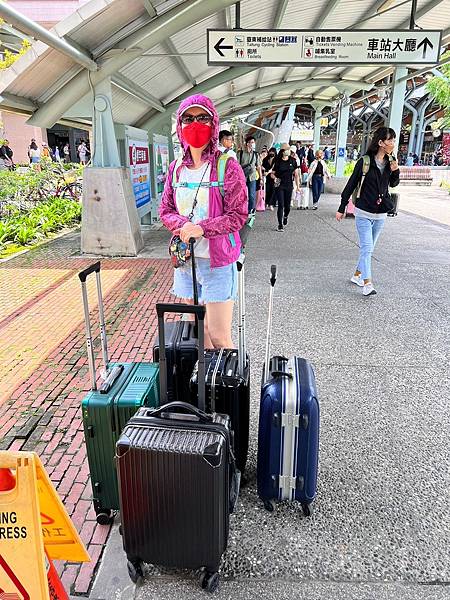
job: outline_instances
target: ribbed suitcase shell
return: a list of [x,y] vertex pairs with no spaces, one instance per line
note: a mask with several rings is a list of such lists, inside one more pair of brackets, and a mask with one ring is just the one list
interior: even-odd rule
[[140,409],[127,425],[118,441],[116,451],[119,482],[123,545],[129,561],[134,562],[140,561],[165,566],[192,569],[205,567],[210,571],[218,571],[222,553],[226,548],[229,527],[230,473],[229,451],[230,447],[229,418],[223,415],[213,415],[214,424],[173,421],[151,417],[151,411]]
[[[119,510],[119,503],[117,477],[114,458],[115,454],[115,445],[123,428],[127,422],[141,406],[157,407],[159,403],[159,366],[153,363],[115,363],[124,365],[124,369],[107,394],[103,394],[98,391],[90,391],[82,401],[82,414],[93,495],[94,508],[97,514],[110,509]],[[109,366],[114,367],[114,363]]]
[[[189,390],[189,383],[193,369],[198,357],[198,339],[195,333],[194,321],[165,322],[165,339],[168,379],[167,384],[167,398],[161,400],[162,405],[167,402],[178,401],[191,402],[187,394]],[[153,349],[153,362],[159,362],[159,336],[157,336]]]
[[[230,426],[233,432],[233,447],[237,466],[241,473],[244,473],[247,460],[249,440],[250,402],[250,363],[248,355],[244,372],[244,378],[240,376],[238,370],[238,353],[236,349],[223,349],[219,350],[209,350],[205,351],[206,391],[206,410],[211,412],[211,404],[213,389],[215,393],[215,410],[220,413],[228,414],[230,418]],[[193,393],[193,399],[197,398],[198,364],[195,365],[191,380],[191,386]]]
[[[265,500],[294,499],[308,506],[314,499],[317,489],[319,438],[319,406],[314,374],[311,364],[304,359],[296,357],[289,360],[283,357],[272,357],[270,367],[270,373],[291,371],[293,378],[289,381],[287,377],[280,375],[271,376],[267,382],[263,383],[261,395],[258,444],[257,483],[259,497]],[[296,404],[292,417],[286,417],[286,395],[289,385],[295,386]],[[282,470],[286,467],[285,454],[293,448],[293,471]],[[283,486],[279,478],[283,475],[292,479],[290,490]],[[298,421],[298,427],[289,425]]]

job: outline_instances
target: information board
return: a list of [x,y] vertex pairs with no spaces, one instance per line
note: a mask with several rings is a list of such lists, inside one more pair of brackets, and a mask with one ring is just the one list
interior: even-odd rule
[[370,64],[429,64],[438,63],[441,43],[441,31],[419,30],[396,30],[392,31],[380,30],[376,31],[370,30],[221,30],[207,29],[208,65],[228,65],[247,64],[265,66],[317,65]]

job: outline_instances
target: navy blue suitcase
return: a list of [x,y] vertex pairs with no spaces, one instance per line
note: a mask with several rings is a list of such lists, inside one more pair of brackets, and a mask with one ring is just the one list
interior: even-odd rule
[[276,278],[276,268],[272,266],[268,335],[266,345],[266,357],[261,394],[259,423],[257,477],[258,495],[262,499],[267,510],[273,511],[277,500],[300,501],[305,516],[311,515],[311,504],[316,496],[317,486],[319,439],[319,405],[314,373],[311,365],[307,360],[297,357],[287,358],[280,356],[272,357],[269,362],[273,293],[273,288]]

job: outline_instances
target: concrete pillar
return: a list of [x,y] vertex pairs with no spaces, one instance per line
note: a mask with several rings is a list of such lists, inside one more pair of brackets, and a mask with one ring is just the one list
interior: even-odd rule
[[277,135],[276,142],[279,145],[285,143],[289,143],[290,138],[291,134],[294,124],[294,118],[295,114],[296,104],[291,104],[285,119],[281,124],[280,128]]
[[94,140],[93,159],[93,166],[85,169],[83,176],[83,196],[81,242],[81,251],[85,253],[104,256],[136,256],[144,246],[136,204],[128,168],[120,166],[120,160],[115,133],[112,114],[111,82],[107,78],[94,87]]
[[350,108],[350,104],[341,102],[339,112],[336,139],[335,159],[336,177],[343,177],[344,173],[344,168],[346,161],[346,153],[347,137]]
[[[402,66],[403,67],[396,67],[393,76],[393,83],[391,91],[389,112],[388,123],[388,127],[392,128],[396,132],[395,155],[397,152],[400,136],[403,112],[406,88],[406,77],[408,72],[407,68]],[[404,81],[400,81],[403,77]]]

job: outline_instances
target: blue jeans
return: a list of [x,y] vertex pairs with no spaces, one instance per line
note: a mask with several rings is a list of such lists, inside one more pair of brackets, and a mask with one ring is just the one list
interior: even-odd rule
[[385,223],[385,218],[381,219],[368,219],[370,218],[356,216],[355,221],[360,243],[360,252],[357,270],[361,272],[363,279],[372,280],[371,265],[372,255],[377,241]]
[[248,212],[254,211],[256,207],[256,181],[251,181],[247,180],[246,185],[247,183],[248,197]]
[[313,203],[317,203],[323,190],[324,183],[323,182],[323,177],[319,175],[314,174],[312,177],[312,187]]

